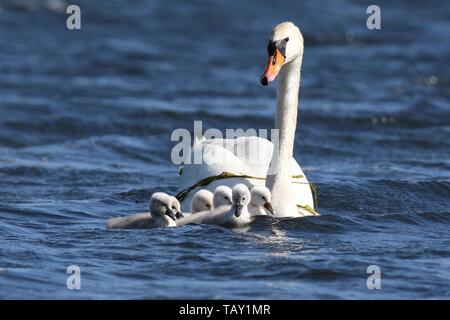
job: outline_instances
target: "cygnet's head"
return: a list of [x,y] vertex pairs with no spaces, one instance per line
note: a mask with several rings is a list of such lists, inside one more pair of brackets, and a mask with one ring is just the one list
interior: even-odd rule
[[250,192],[247,186],[246,185],[241,183],[234,186],[232,190],[232,200],[233,204],[235,207],[235,216],[238,217],[241,215],[243,207],[248,205],[250,201]]
[[217,187],[214,192],[213,200],[213,204],[214,208],[217,208],[221,206],[227,206],[232,205],[232,189],[227,186],[223,185]]
[[191,213],[195,213],[204,211],[208,211],[212,209],[213,207],[213,195],[209,190],[203,189],[195,193],[192,199],[191,204]]
[[171,204],[171,209],[172,213],[176,216],[176,220],[177,219],[184,217],[184,216],[181,211],[181,207],[179,202],[177,198],[173,196],[171,196],[172,203]]
[[149,207],[150,205],[150,212],[155,215],[161,216],[162,217],[166,215],[168,216],[175,221],[176,220],[176,216],[173,212],[172,206],[173,200],[169,195],[163,192],[155,192],[151,197]]
[[273,28],[267,49],[269,58],[266,67],[260,80],[262,85],[266,86],[275,79],[284,66],[296,58],[303,56],[303,48],[304,48],[302,35],[298,27],[291,22],[284,22],[279,24]]
[[258,207],[264,207],[267,211],[273,215],[274,214],[272,205],[271,204],[271,192],[267,187],[263,186],[254,186],[251,190],[251,204]]

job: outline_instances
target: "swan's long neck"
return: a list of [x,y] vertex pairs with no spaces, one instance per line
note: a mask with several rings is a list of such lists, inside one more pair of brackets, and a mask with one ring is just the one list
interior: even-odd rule
[[299,56],[284,66],[280,72],[279,77],[279,83],[277,93],[277,101],[276,112],[275,129],[278,129],[278,144],[274,140],[274,150],[267,179],[267,185],[271,190],[275,209],[284,210],[288,207],[292,210],[293,203],[286,203],[291,197],[287,196],[286,186],[290,186],[291,174],[291,161],[293,154],[296,127],[297,123],[298,98],[300,83],[300,70],[303,58]]
[[275,128],[279,130],[279,157],[278,168],[281,169],[286,162],[284,162],[292,157],[294,144],[297,121],[298,102],[298,98],[300,82],[301,57],[298,57],[286,65],[280,73],[279,84],[277,92],[277,100],[276,113]]

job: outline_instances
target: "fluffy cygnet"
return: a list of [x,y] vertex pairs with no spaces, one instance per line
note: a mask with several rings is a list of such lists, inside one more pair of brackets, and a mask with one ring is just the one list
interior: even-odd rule
[[244,225],[250,223],[252,220],[252,216],[248,210],[248,206],[251,199],[251,195],[249,190],[246,185],[241,183],[234,186],[232,190],[232,200],[233,204],[231,209],[234,210],[234,215],[228,220],[227,224],[235,226],[236,225]]
[[174,215],[175,215],[176,219],[179,219],[185,216],[183,214],[181,211],[181,207],[180,203],[176,197],[172,196],[170,196],[171,200],[171,210]]
[[149,205],[150,211],[149,213],[141,213],[126,217],[111,218],[106,222],[108,229],[144,229],[162,227],[172,227],[176,226],[175,221],[180,205],[177,199],[163,192],[156,192],[151,197]]
[[274,214],[273,209],[271,203],[271,192],[267,187],[263,186],[254,186],[251,190],[251,200],[249,206],[249,211],[252,216],[265,215],[269,215],[273,216]]
[[223,185],[217,187],[214,192],[213,199],[213,208],[215,209],[222,206],[230,206],[232,203],[232,189],[227,186]]
[[204,211],[208,211],[213,209],[213,193],[208,190],[204,189],[197,191],[194,195],[191,202],[191,213],[196,213]]
[[[251,222],[251,217],[247,207],[250,201],[250,192],[245,184],[237,184],[231,191],[232,197],[232,202],[228,204],[217,206],[212,210],[198,213],[189,217],[183,218],[177,221],[177,226],[194,223],[197,224],[213,224],[238,225]],[[229,195],[229,191],[224,188],[217,188],[214,193],[216,199],[222,201],[221,197],[227,194]]]

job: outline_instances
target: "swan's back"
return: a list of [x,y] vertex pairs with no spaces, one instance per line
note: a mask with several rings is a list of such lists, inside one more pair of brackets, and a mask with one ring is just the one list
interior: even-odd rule
[[[273,143],[266,139],[254,136],[248,137],[243,136],[235,139],[212,139],[199,141],[193,147],[192,152],[197,152],[202,155],[202,162],[199,164],[189,164],[185,165],[180,179],[179,192],[192,188],[181,200],[182,209],[188,211],[194,193],[202,188],[209,189],[212,193],[215,188],[221,185],[226,185],[232,188],[236,184],[243,183],[250,187],[254,185],[265,185],[265,180],[272,156],[273,148]],[[314,208],[314,202],[309,184],[299,164],[292,157],[291,164],[292,179],[293,183],[292,186],[295,190],[299,205]],[[307,211],[301,210],[301,215],[310,215]],[[202,148],[202,152],[198,151]],[[203,182],[203,185],[198,184]]]

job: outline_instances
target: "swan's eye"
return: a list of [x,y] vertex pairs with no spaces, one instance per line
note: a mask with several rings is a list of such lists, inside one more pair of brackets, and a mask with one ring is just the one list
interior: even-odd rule
[[206,207],[209,208],[210,208],[210,204],[206,204]]
[[172,206],[172,209],[176,209],[176,207],[174,206]]
[[245,198],[244,196],[242,200],[246,200],[246,196]]
[[283,40],[286,42],[290,41],[289,40],[289,37],[287,37]]
[[229,200],[229,197],[225,196],[225,200]]
[[261,198],[264,200],[266,200],[266,197],[264,196]]

